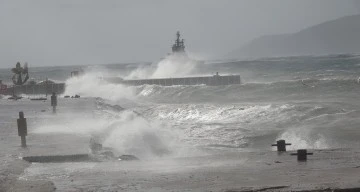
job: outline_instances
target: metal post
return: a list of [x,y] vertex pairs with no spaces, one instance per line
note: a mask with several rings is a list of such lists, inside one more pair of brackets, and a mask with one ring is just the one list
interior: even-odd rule
[[51,98],[51,105],[53,108],[53,113],[56,113],[57,99],[56,93],[54,92],[53,91]]
[[48,93],[48,78],[46,78],[45,87],[45,93],[47,99]]
[[24,149],[25,148],[27,147],[26,142],[27,131],[27,127],[26,118],[24,118],[24,114],[23,112],[19,112],[19,119],[17,119],[18,130],[18,134],[21,138],[21,145]]
[[292,145],[290,143],[286,143],[285,140],[279,140],[278,139],[277,144],[272,144],[272,146],[277,146],[277,151],[284,152],[286,151],[286,145]]
[[297,155],[297,160],[300,161],[307,161],[307,155],[313,155],[313,153],[307,153],[307,150],[305,149],[300,149],[296,151],[298,152],[297,153],[293,153],[290,155]]
[[22,148],[26,148],[27,146],[26,141],[26,137],[22,135],[21,138],[21,144]]

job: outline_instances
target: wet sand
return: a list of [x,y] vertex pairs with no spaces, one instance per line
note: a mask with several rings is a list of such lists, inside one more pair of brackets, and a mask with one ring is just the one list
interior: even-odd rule
[[171,158],[143,161],[114,161],[94,163],[85,162],[81,163],[59,163],[33,164],[21,175],[20,180],[35,178],[40,180],[50,178],[59,191],[312,191],[336,189],[360,189],[360,153],[349,149],[338,149],[334,150],[321,150],[313,151],[314,155],[309,157],[308,162],[298,162],[295,156],[290,156],[291,152],[281,153],[271,151],[265,152],[245,152],[182,158]]
[[30,166],[31,166],[31,164],[27,162],[20,159],[16,159],[9,162],[3,162],[1,171],[0,180],[0,191],[9,191],[20,192],[25,191],[38,192],[42,192],[55,191],[55,187],[53,182],[46,180],[40,180],[22,179],[18,178],[24,173],[24,170]]

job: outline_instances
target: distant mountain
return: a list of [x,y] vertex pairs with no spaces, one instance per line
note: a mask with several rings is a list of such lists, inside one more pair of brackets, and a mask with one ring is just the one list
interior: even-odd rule
[[261,37],[253,40],[246,45],[228,54],[227,57],[235,58],[252,57],[262,57],[285,56],[314,55],[334,54],[353,53],[360,53],[360,15],[355,15],[353,16],[348,16],[316,25],[292,34],[272,35]]

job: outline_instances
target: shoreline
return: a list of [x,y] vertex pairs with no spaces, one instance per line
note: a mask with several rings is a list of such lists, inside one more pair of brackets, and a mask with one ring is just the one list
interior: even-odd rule
[[[274,151],[260,152],[241,152],[189,157],[160,159],[156,160],[124,161],[111,161],[83,163],[40,163],[32,164],[21,177],[22,179],[45,178],[44,173],[51,172],[55,180],[51,180],[59,191],[158,191],[217,191],[221,192],[274,191],[293,191],[304,192],[321,191],[325,192],[330,191],[357,191],[360,187],[360,174],[359,153],[350,149],[337,149],[335,150],[314,150],[314,155],[310,157],[307,162],[297,162],[296,157],[290,155],[291,151],[280,154]],[[70,172],[64,171],[64,169],[72,170]]]
[[6,163],[6,168],[1,170],[0,181],[0,191],[23,192],[23,191],[34,192],[51,192],[56,190],[54,183],[48,180],[24,180],[20,178],[24,174],[25,170],[31,166],[31,163],[29,163],[23,160],[17,159],[13,159],[11,163]]

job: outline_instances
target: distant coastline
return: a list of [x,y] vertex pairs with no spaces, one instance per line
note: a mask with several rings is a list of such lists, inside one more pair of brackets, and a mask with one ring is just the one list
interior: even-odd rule
[[275,57],[302,56],[313,56],[337,54],[356,54],[360,53],[360,15],[355,15],[338,18],[340,19],[329,21],[307,28],[296,33],[289,34],[269,35],[260,37],[251,41],[244,46],[229,53],[225,58],[244,58]]

